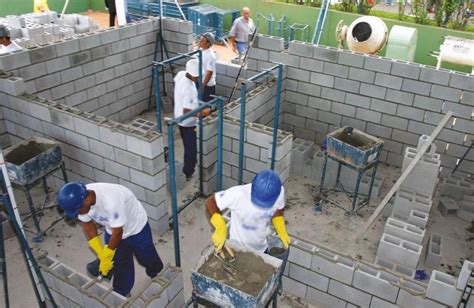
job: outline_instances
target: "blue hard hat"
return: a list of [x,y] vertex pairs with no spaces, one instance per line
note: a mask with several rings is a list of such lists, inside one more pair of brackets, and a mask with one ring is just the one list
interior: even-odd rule
[[83,183],[79,182],[71,182],[63,185],[59,191],[57,199],[58,203],[64,210],[66,214],[69,218],[73,218],[77,217],[80,209],[83,205],[84,201],[86,198],[88,193],[86,187]]
[[254,178],[252,182],[251,193],[251,201],[259,207],[264,208],[270,208],[274,205],[280,194],[282,185],[279,177],[277,173],[272,170],[268,169],[260,172]]

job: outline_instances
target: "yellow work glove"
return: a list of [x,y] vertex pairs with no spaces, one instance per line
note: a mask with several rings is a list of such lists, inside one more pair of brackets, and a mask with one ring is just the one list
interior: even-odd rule
[[99,271],[102,275],[106,276],[113,267],[114,261],[113,263],[113,258],[115,254],[115,250],[111,250],[108,246],[104,246],[101,259],[100,257],[99,259],[100,259]]
[[288,248],[291,241],[291,240],[286,230],[284,217],[282,216],[277,216],[272,219],[272,222],[278,236],[284,245],[286,249]]
[[215,227],[215,230],[211,238],[215,246],[216,251],[221,251],[227,237],[227,227],[225,221],[222,216],[222,215],[218,213],[214,213],[211,218],[210,220],[211,224]]
[[89,245],[94,251],[97,255],[100,260],[103,251],[103,247],[100,240],[99,236],[95,236],[95,237],[91,239],[88,241]]

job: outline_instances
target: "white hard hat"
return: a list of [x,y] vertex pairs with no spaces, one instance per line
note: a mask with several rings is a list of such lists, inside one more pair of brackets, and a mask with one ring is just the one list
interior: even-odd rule
[[190,59],[186,64],[186,72],[192,76],[194,77],[198,77],[199,75],[199,64],[197,59]]

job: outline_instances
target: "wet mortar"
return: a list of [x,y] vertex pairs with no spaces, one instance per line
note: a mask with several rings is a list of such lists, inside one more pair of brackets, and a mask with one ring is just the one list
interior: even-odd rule
[[235,251],[235,261],[229,264],[236,269],[236,273],[233,275],[226,270],[222,261],[218,259],[215,255],[211,255],[201,267],[198,271],[198,273],[218,281],[226,285],[239,290],[245,293],[256,297],[259,295],[265,284],[270,278],[275,269],[272,265],[265,263],[261,257],[249,252],[241,252]]
[[29,160],[55,146],[56,145],[45,144],[41,144],[31,140],[28,144],[19,146],[5,156],[5,160],[16,165],[19,165]]
[[348,134],[344,132],[340,132],[340,133],[334,135],[335,138],[345,143],[360,149],[368,149],[374,146],[375,142],[369,139],[354,132],[350,134]]

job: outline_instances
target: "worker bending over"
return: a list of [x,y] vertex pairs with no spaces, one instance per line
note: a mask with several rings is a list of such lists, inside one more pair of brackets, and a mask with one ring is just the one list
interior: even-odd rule
[[5,54],[21,50],[23,49],[19,45],[12,41],[11,40],[10,36],[10,32],[5,26],[1,25],[0,26],[0,54]]
[[232,27],[229,34],[232,47],[234,52],[238,53],[239,59],[242,62],[249,46],[249,35],[253,34],[255,30],[255,25],[253,21],[250,17],[250,10],[248,7],[244,7],[241,12],[242,16],[234,20]]
[[[58,202],[69,218],[77,218],[81,221],[90,246],[99,259],[99,273],[106,277],[113,268],[113,290],[124,296],[130,296],[130,292],[134,284],[134,255],[137,259],[138,263],[145,267],[147,276],[153,278],[163,269],[163,264],[155,248],[146,212],[142,205],[131,191],[122,185],[105,183],[84,184],[79,182],[74,182],[63,185],[58,194]],[[97,230],[96,223],[105,226],[105,246],[102,246]]]
[[236,186],[230,188],[216,193],[205,201],[206,208],[211,217],[210,222],[215,228],[212,238],[216,251],[220,252],[227,238],[227,226],[220,212],[226,209],[230,209],[231,213],[230,226],[230,239],[246,247],[250,247],[261,252],[265,252],[268,248],[267,237],[270,233],[270,221],[272,222],[277,234],[285,247],[287,249],[290,243],[290,238],[286,230],[283,214],[283,210],[285,205],[285,192],[278,174],[272,170],[264,170],[256,175],[251,184]]

